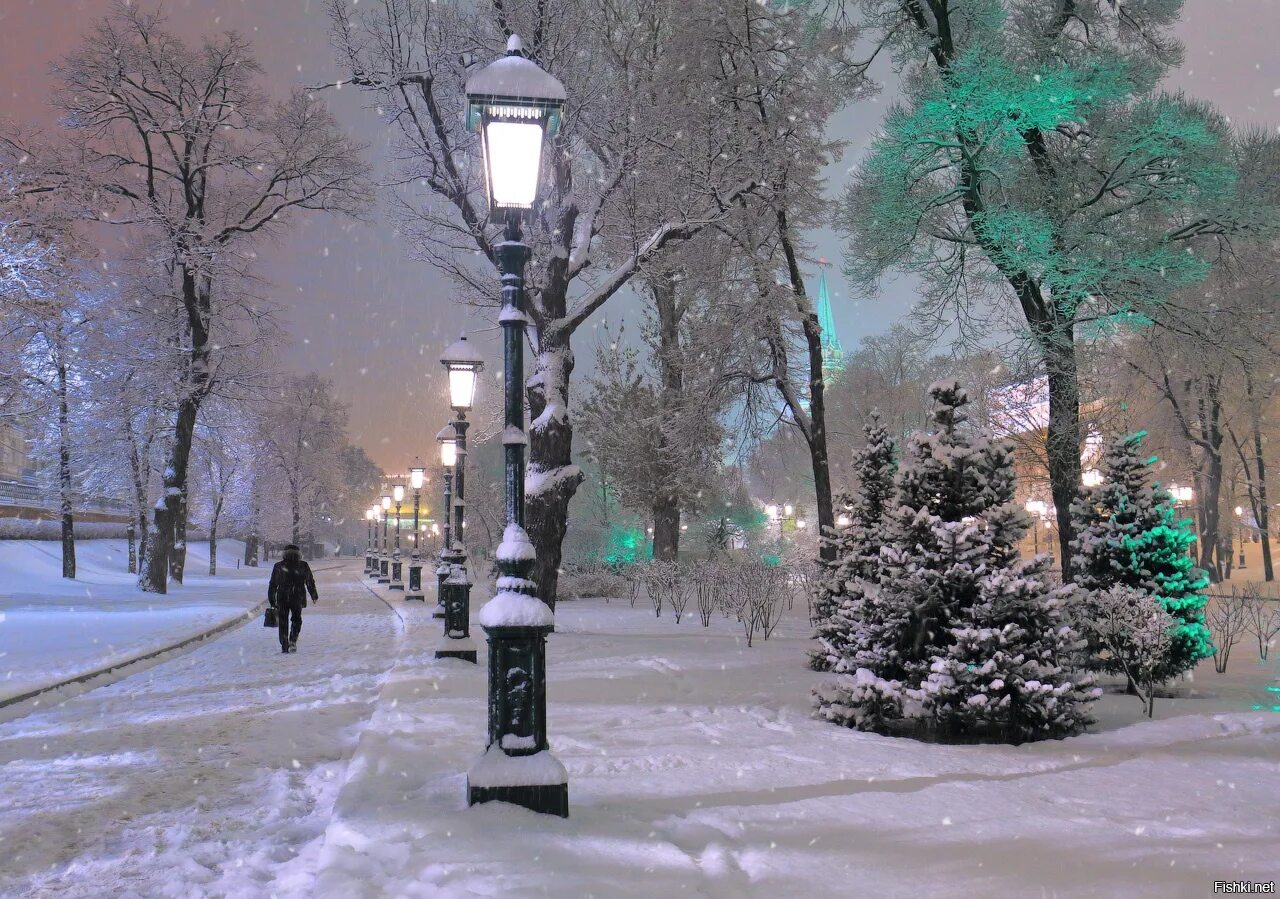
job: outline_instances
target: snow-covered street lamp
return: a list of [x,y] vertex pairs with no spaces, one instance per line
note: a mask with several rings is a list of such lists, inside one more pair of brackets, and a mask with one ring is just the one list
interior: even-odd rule
[[519,36],[511,35],[505,55],[470,77],[466,86],[469,129],[480,132],[491,220],[505,223],[503,239],[495,248],[502,281],[502,309],[498,319],[503,329],[505,371],[504,382],[505,530],[496,556],[500,573],[495,596],[480,610],[479,619],[489,642],[488,691],[488,729],[486,751],[468,771],[468,802],[506,801],[540,812],[568,816],[567,773],[547,747],[546,724],[545,641],[554,626],[554,611],[538,598],[532,574],[537,555],[524,527],[525,447],[523,390],[525,324],[524,272],[531,253],[522,236],[522,213],[536,206],[544,141],[557,132],[567,91],[557,79],[525,56]]
[[441,619],[445,618],[443,585],[450,572],[449,558],[452,547],[452,516],[453,512],[452,499],[453,470],[456,462],[456,433],[451,424],[441,429],[435,436],[440,448],[440,459],[442,468],[444,529],[438,562],[435,572],[437,579],[437,607],[433,616]]
[[401,544],[402,507],[405,494],[405,489],[403,485],[397,483],[393,488],[393,497],[395,505],[395,519],[396,523],[389,589],[404,591],[404,584],[402,575]]
[[382,544],[379,562],[379,569],[378,584],[390,584],[390,567],[388,529],[389,513],[393,498],[388,494],[381,497],[382,522]]
[[420,459],[415,459],[409,468],[410,484],[413,490],[413,547],[410,559],[408,587],[405,597],[406,601],[425,601],[425,595],[423,591],[421,573],[422,569],[420,548],[421,536],[420,522],[421,490],[425,482],[425,466]]
[[1033,516],[1032,523],[1032,529],[1034,537],[1034,548],[1033,553],[1038,556],[1039,552],[1038,539],[1040,525],[1044,520],[1048,511],[1048,506],[1043,500],[1033,499],[1028,499],[1025,504],[1025,508],[1028,513]]
[[453,545],[449,552],[449,572],[441,586],[442,600],[445,613],[443,642],[434,655],[438,658],[458,658],[475,663],[476,649],[469,636],[470,588],[465,526],[465,468],[467,451],[466,436],[469,424],[465,415],[473,406],[477,376],[483,369],[483,361],[463,333],[442,355],[441,362],[448,373],[450,404],[457,416],[451,424],[454,434],[454,482]]
[[374,569],[374,522],[376,519],[376,507],[371,507],[365,510],[365,516],[367,525],[365,567],[363,572],[367,575],[373,573]]

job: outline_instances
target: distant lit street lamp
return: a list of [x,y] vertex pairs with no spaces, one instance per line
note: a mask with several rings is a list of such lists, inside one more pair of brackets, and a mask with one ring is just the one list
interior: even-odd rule
[[1237,568],[1242,570],[1246,568],[1245,545],[1245,524],[1243,518],[1244,514],[1244,510],[1242,506],[1236,506],[1234,510],[1237,520],[1237,528],[1239,548],[1239,556]]
[[401,546],[402,505],[405,495],[405,489],[403,485],[397,483],[393,488],[393,496],[395,504],[396,523],[391,577],[389,585],[390,590],[404,590],[404,584],[402,574]]
[[544,141],[557,132],[567,92],[558,80],[523,55],[521,39],[514,34],[508,39],[506,55],[474,74],[466,84],[468,128],[480,133],[491,219],[505,223],[503,239],[494,247],[501,276],[504,379],[505,529],[496,555],[500,573],[496,593],[480,612],[479,621],[489,639],[487,751],[468,770],[468,802],[506,801],[541,813],[568,815],[567,773],[548,748],[546,732],[545,640],[554,627],[554,611],[538,598],[532,574],[537,555],[524,527],[525,446],[523,393],[525,328],[524,271],[531,254],[522,234],[522,213],[532,209],[537,201]]
[[444,532],[437,566],[435,571],[437,579],[437,608],[433,617],[445,618],[444,599],[444,583],[451,571],[450,559],[452,551],[452,517],[453,513],[452,498],[453,473],[456,462],[456,433],[451,425],[447,425],[436,434],[436,439],[439,444],[444,495],[442,508],[444,516]]
[[410,561],[408,589],[405,596],[406,601],[425,601],[422,585],[421,571],[422,573],[420,546],[421,541],[420,518],[420,501],[421,489],[425,482],[425,465],[416,458],[409,469],[411,486],[413,490],[413,537],[414,543]]
[[390,584],[390,573],[389,543],[388,536],[388,524],[389,512],[392,502],[392,496],[385,495],[381,498],[382,520],[382,549],[379,561],[379,571],[378,584]]
[[473,407],[477,375],[483,368],[483,361],[469,343],[464,334],[446,349],[440,360],[448,373],[451,408],[457,413],[452,425],[455,435],[454,496],[454,549],[451,553],[449,574],[442,585],[445,613],[444,640],[435,654],[437,658],[458,658],[475,663],[478,655],[469,635],[470,595],[471,585],[467,563],[465,524],[465,491],[466,435],[469,425],[465,415]]
[[371,507],[365,511],[365,516],[367,524],[365,565],[364,572],[367,576],[374,572],[374,530],[377,514],[376,507]]
[[1038,537],[1041,522],[1045,519],[1048,509],[1047,503],[1042,500],[1034,499],[1029,499],[1025,504],[1025,508],[1028,513],[1033,516],[1032,525],[1032,529],[1034,537],[1034,554],[1039,555]]

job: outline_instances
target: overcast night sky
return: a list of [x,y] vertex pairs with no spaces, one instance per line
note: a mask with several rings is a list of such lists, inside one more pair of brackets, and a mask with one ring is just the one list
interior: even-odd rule
[[[312,216],[265,253],[269,292],[284,306],[291,343],[286,352],[287,364],[301,371],[315,370],[333,379],[340,396],[351,404],[352,439],[388,470],[401,470],[416,451],[423,453],[445,417],[443,404],[435,400],[440,385],[438,351],[463,328],[489,328],[476,337],[496,355],[497,327],[472,319],[449,301],[448,285],[429,268],[410,259],[410,250],[384,215],[365,225]],[[1171,84],[1216,104],[1234,122],[1280,127],[1280,0],[1188,0],[1181,30],[1187,60]],[[172,0],[165,4],[171,28],[190,39],[215,30],[236,29],[253,39],[270,83],[280,92],[293,82],[317,83],[334,77],[322,0]],[[50,64],[67,53],[94,19],[106,12],[109,0],[0,0],[0,119],[15,120],[27,128],[52,124]],[[907,310],[912,300],[908,284],[889,285],[880,297],[849,298],[835,266],[829,272],[839,336],[848,349],[861,337],[884,329]],[[382,161],[387,133],[356,91],[329,92],[328,99],[343,125],[372,148],[375,163]],[[851,140],[849,154],[832,172],[833,193],[893,95],[888,90],[875,100],[849,109],[834,124],[837,136]],[[833,234],[812,235],[817,253],[836,261],[840,245]],[[590,329],[576,345],[580,371],[590,360]],[[431,401],[410,410],[407,390]],[[616,318],[624,310],[605,308]]]

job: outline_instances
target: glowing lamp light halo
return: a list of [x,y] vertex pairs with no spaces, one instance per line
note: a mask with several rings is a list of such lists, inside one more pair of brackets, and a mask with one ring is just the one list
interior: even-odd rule
[[468,129],[480,136],[491,219],[501,221],[508,212],[522,212],[532,209],[537,202],[544,142],[558,132],[567,94],[562,83],[532,60],[525,57],[522,41],[516,34],[508,39],[506,54],[472,76],[466,84]]

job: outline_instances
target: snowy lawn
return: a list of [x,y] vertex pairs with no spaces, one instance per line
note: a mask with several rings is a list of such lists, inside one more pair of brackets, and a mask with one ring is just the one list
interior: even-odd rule
[[811,718],[808,692],[821,676],[803,667],[808,629],[796,612],[771,640],[748,649],[735,624],[717,617],[706,631],[694,615],[680,624],[620,600],[561,603],[549,649],[549,731],[552,747],[570,774],[570,819],[561,820],[498,804],[465,808],[464,772],[481,750],[484,736],[484,649],[478,666],[431,659],[435,626],[412,621],[405,655],[387,680],[373,721],[365,730],[327,831],[315,896],[760,896],[1209,896],[1214,880],[1280,878],[1280,722],[1277,668],[1242,657],[1221,677],[1204,664],[1183,699],[1156,701],[1156,721],[1142,720],[1139,699],[1110,693],[1100,702],[1098,731],[1075,739],[1017,747],[929,745],[844,730]]
[[307,609],[297,655],[281,655],[275,633],[251,621],[175,659],[0,726],[0,897],[253,897],[310,895],[318,851],[345,768],[362,726],[372,713],[382,679],[399,652],[400,624],[389,608],[349,574],[317,570],[321,604]]
[[238,541],[219,541],[219,576],[208,577],[208,543],[193,543],[189,546],[186,582],[162,596],[138,591],[134,576],[127,573],[127,543],[122,540],[88,540],[77,545],[77,579],[62,579],[60,544],[54,541],[0,541],[0,700],[71,678],[172,644],[233,619],[264,600],[270,567],[236,570],[236,558],[243,558],[243,544]]

